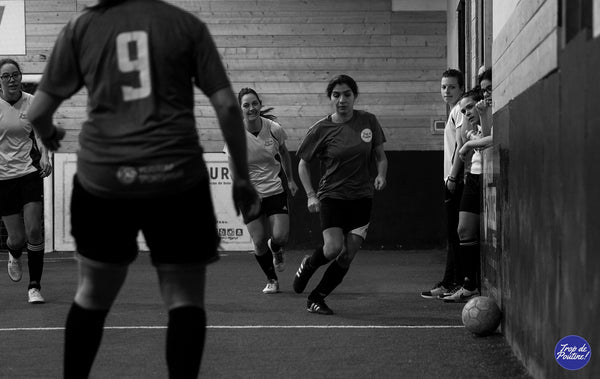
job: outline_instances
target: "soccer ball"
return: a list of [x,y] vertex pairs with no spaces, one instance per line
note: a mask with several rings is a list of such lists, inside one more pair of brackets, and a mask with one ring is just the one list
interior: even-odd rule
[[501,312],[494,299],[489,297],[479,296],[468,301],[462,311],[462,321],[467,330],[477,335],[482,336],[488,335],[494,332],[498,327],[500,323],[502,315]]

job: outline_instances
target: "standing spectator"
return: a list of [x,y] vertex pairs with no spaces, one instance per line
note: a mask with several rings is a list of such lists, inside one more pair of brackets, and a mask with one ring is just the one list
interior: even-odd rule
[[[324,300],[342,281],[367,234],[371,214],[373,191],[385,188],[388,162],[382,145],[386,140],[382,129],[376,117],[370,113],[354,109],[354,104],[358,94],[358,87],[354,79],[346,75],[339,75],[330,80],[326,92],[334,109],[333,113],[319,121],[309,129],[297,152],[300,158],[299,167],[299,177],[307,194],[309,212],[319,212],[324,245],[316,249],[312,255],[304,258],[296,274],[293,285],[295,292],[299,293],[303,292],[310,278],[319,267],[331,262],[319,283],[308,297],[307,310],[313,313],[329,315],[333,313]],[[310,162],[315,158],[319,159],[324,170],[319,183],[318,193],[314,191],[311,179]],[[369,165],[375,161],[377,172],[375,178],[371,174]]]
[[44,261],[43,206],[43,178],[53,173],[46,148],[37,141],[37,137],[26,117],[34,96],[22,91],[22,72],[18,63],[11,59],[1,59],[0,65],[0,213],[8,235],[6,243],[9,251],[7,272],[11,280],[18,282],[22,277],[22,250],[26,247],[30,281],[28,287],[28,302],[34,304],[46,302],[40,292]]
[[[279,292],[279,284],[275,269],[281,271],[285,270],[283,248],[288,241],[289,229],[289,222],[287,194],[283,185],[280,173],[283,168],[290,193],[294,196],[298,188],[293,178],[290,155],[285,143],[287,135],[281,125],[274,121],[276,117],[267,113],[272,109],[262,110],[262,102],[255,90],[251,88],[243,88],[238,95],[238,100],[242,111],[246,135],[248,151],[248,165],[250,180],[261,199],[260,213],[253,217],[243,214],[243,218],[254,245],[254,254],[256,259],[267,278],[267,283],[262,293],[271,294]],[[230,159],[230,165],[235,178],[235,170]],[[229,156],[229,150],[226,144],[224,150]]]
[[459,150],[460,159],[470,159],[471,163],[469,171],[465,177],[465,186],[460,206],[458,233],[460,240],[460,259],[464,268],[465,278],[461,288],[454,293],[444,297],[444,302],[465,302],[480,294],[480,246],[479,237],[481,204],[482,200],[481,176],[482,172],[482,157],[480,150],[491,145],[491,136],[483,137],[481,123],[482,119],[478,107],[484,104],[480,89],[478,88],[464,94],[459,103],[461,111],[473,128],[466,133],[468,139]]
[[442,74],[441,83],[441,93],[443,98],[450,110],[444,132],[444,201],[446,209],[448,244],[447,249],[446,266],[442,280],[434,285],[432,289],[421,293],[423,298],[436,298],[452,290],[462,281],[458,254],[460,246],[457,232],[459,215],[459,207],[463,186],[463,162],[458,155],[457,133],[459,133],[463,117],[457,104],[464,91],[464,75],[456,69],[449,69]]
[[206,167],[196,128],[194,113],[194,85],[206,94],[214,108],[237,174],[233,186],[234,204],[251,217],[258,209],[258,199],[248,177],[245,140],[241,113],[216,47],[206,25],[195,16],[161,0],[106,0],[88,8],[65,26],[57,39],[29,113],[31,121],[47,147],[56,151],[65,131],[53,125],[52,116],[61,103],[85,86],[88,94],[88,118],[83,124],[79,137],[80,146],[71,202],[71,223],[77,249],[80,279],[74,300],[66,320],[64,358],[64,378],[88,378],[103,332],[105,319],[125,280],[129,266],[138,254],[137,235],[142,230],[158,275],[161,294],[168,311],[166,354],[169,376],[173,378],[192,378],[198,375],[204,346],[206,318],[204,307],[206,265],[218,259],[217,248],[219,242]]

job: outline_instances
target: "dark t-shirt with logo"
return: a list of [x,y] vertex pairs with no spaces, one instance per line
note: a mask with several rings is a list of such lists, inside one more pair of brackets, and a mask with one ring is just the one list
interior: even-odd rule
[[374,188],[373,183],[373,176],[370,169],[374,158],[374,148],[386,142],[386,138],[378,121],[374,115],[365,111],[355,110],[353,116],[347,123],[333,123],[330,116],[319,121],[309,129],[296,154],[302,159],[309,162],[316,157],[320,160],[322,173],[317,195],[319,199],[330,198],[350,200],[368,197],[373,197]]
[[116,197],[143,197],[185,190],[207,176],[194,117],[194,84],[208,97],[223,88],[229,87],[230,83],[212,38],[205,24],[192,14],[165,2],[156,0],[130,0],[106,9],[85,11],[67,24],[58,37],[38,89],[62,99],[68,98],[85,86],[88,96],[88,114],[80,132],[77,173],[80,182],[87,190],[101,196]]

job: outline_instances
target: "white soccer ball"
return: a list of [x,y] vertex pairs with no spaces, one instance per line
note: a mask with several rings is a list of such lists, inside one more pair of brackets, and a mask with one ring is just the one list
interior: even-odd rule
[[462,311],[462,321],[467,330],[477,335],[482,336],[488,335],[494,332],[500,324],[502,313],[495,301],[495,300],[489,297],[479,296],[468,301]]

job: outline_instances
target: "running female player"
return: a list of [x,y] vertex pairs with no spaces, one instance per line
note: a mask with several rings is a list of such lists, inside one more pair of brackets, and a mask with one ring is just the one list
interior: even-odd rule
[[[300,179],[308,198],[308,208],[310,212],[320,212],[321,227],[324,245],[316,249],[312,255],[304,258],[296,274],[293,285],[294,289],[297,293],[303,292],[310,278],[319,267],[331,261],[320,282],[308,297],[307,310],[312,313],[329,315],[334,313],[325,303],[324,299],[341,283],[366,236],[371,214],[373,190],[382,190],[386,185],[387,159],[382,145],[386,140],[382,129],[376,117],[370,113],[354,109],[354,104],[358,94],[358,87],[354,79],[346,75],[339,75],[329,81],[326,92],[334,109],[333,113],[319,121],[309,129],[297,152],[300,159],[298,170]],[[314,189],[311,181],[310,162],[315,158],[319,159],[324,170],[319,183],[318,193]],[[375,178],[371,175],[370,164],[375,161],[377,172]]]
[[[262,102],[255,90],[251,88],[243,88],[238,95],[238,99],[244,119],[248,151],[248,164],[250,180],[261,199],[261,209],[258,215],[250,217],[243,212],[243,218],[253,242],[255,250],[254,254],[256,259],[267,278],[267,283],[262,293],[271,294],[279,292],[279,284],[275,269],[281,271],[285,270],[283,248],[288,241],[289,229],[289,221],[287,195],[280,175],[282,168],[287,179],[287,186],[292,196],[297,192],[297,186],[293,178],[290,155],[285,143],[287,136],[281,125],[274,121],[276,117],[268,113],[271,109],[262,110]],[[230,158],[230,166],[235,177],[235,171]],[[224,151],[229,155],[229,150],[226,144]]]

